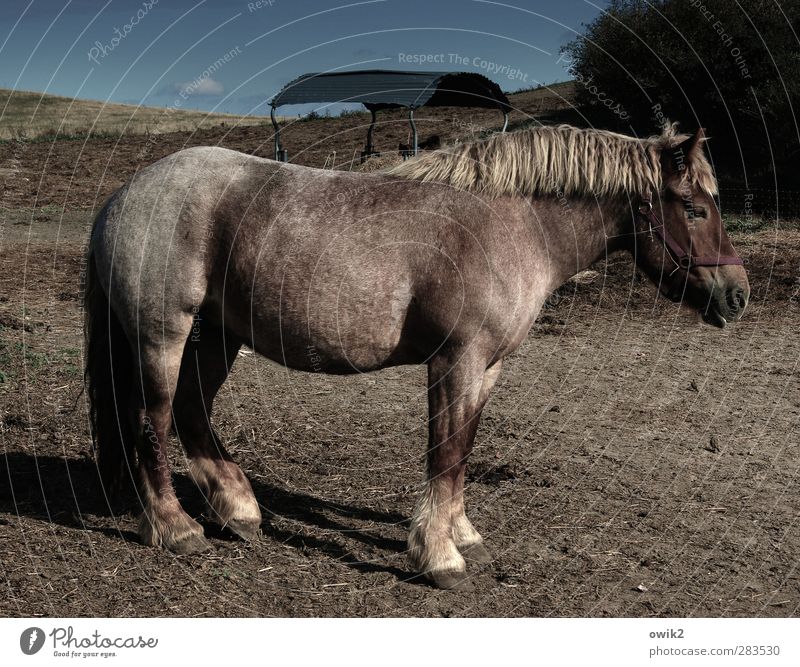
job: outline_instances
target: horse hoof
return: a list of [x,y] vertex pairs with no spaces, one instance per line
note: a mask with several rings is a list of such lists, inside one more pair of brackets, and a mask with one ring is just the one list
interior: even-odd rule
[[474,591],[475,587],[466,572],[436,572],[428,574],[430,582],[436,587],[445,590],[450,590],[464,592]]
[[459,550],[465,560],[484,565],[492,563],[492,556],[482,543],[478,542],[464,547],[460,547]]
[[248,542],[258,541],[261,535],[260,526],[260,522],[245,521],[239,520],[230,520],[224,525],[230,530],[242,539]]
[[191,534],[167,545],[168,550],[180,555],[188,555],[200,553],[210,550],[211,546],[210,542],[201,534]]

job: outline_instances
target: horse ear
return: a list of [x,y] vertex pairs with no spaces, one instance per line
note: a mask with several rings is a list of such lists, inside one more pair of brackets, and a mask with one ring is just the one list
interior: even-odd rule
[[701,127],[692,136],[685,140],[675,148],[675,153],[676,157],[682,154],[686,160],[690,161],[702,154],[704,142],[707,140],[705,129]]
[[689,165],[702,155],[704,143],[707,139],[704,128],[699,128],[696,132],[679,144],[662,151],[662,167],[666,177],[681,177],[681,172],[685,171]]

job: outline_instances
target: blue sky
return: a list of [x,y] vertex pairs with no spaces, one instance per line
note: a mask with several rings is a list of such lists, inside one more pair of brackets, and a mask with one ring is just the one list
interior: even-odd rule
[[[80,98],[240,113],[266,113],[266,102],[286,83],[302,73],[338,69],[397,69],[475,71],[491,77],[506,91],[569,78],[559,57],[559,48],[601,11],[607,0],[501,0],[246,0],[1,0],[0,15],[0,87],[39,91]],[[284,113],[310,110],[286,108]]]

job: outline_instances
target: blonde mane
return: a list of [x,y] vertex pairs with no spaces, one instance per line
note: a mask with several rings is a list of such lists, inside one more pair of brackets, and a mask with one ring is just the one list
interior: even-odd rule
[[[689,137],[677,133],[675,124],[667,124],[661,135],[640,139],[604,130],[582,129],[567,125],[534,127],[503,134],[495,134],[485,139],[451,146],[413,158],[388,170],[389,174],[405,178],[445,183],[459,189],[478,192],[493,198],[506,195],[606,196],[626,193],[636,196],[649,191],[656,192],[662,188],[660,153],[665,148],[673,147]],[[696,185],[712,194],[716,194],[717,186],[710,164],[701,150],[690,156],[686,156],[681,180],[688,185]]]

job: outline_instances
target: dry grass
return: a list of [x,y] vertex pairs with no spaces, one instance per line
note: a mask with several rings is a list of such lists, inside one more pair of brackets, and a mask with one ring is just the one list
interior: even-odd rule
[[[267,125],[271,122],[267,116],[249,116],[155,107],[143,107],[69,98],[33,92],[0,89],[0,140],[52,138],[83,138],[90,134],[100,137],[189,131],[224,126],[252,126]],[[512,122],[523,120],[519,116],[527,117],[569,108],[574,100],[574,82],[563,82],[545,88],[528,90],[508,95],[513,107],[520,111],[512,112]],[[472,133],[471,123],[467,120],[458,132],[464,138],[477,138],[480,128],[477,123]],[[470,110],[465,119],[475,116],[476,110]]]
[[269,117],[257,116],[245,116],[199,111],[105,103],[99,101],[81,100],[32,92],[0,89],[0,140],[84,136],[90,133],[96,136],[157,133],[187,131],[223,125],[261,125],[270,123]]

